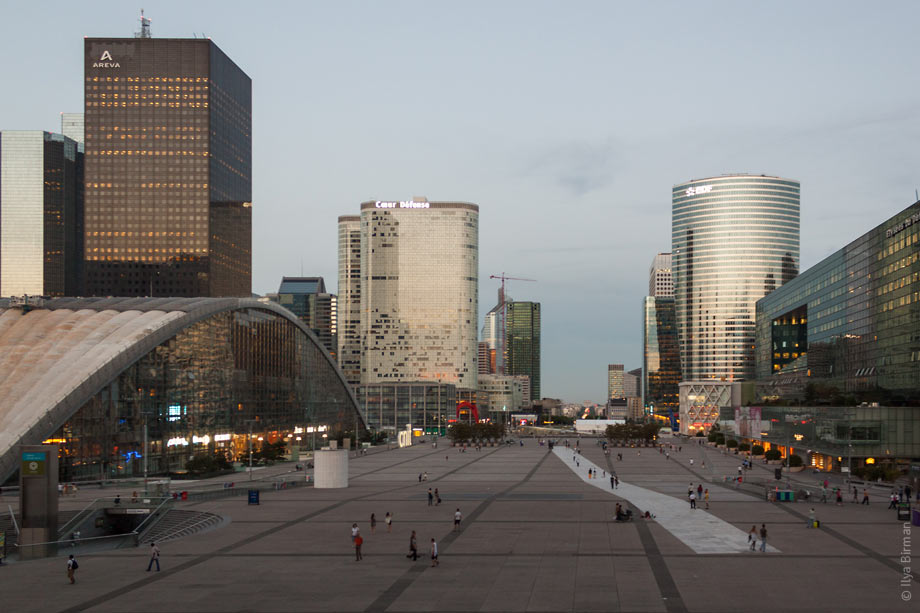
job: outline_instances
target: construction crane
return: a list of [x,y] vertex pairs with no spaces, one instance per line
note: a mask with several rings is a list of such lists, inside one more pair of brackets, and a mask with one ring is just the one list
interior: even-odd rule
[[505,284],[506,280],[510,280],[532,282],[536,282],[536,280],[527,278],[518,278],[506,276],[504,272],[499,275],[490,275],[489,279],[501,279],[500,299],[501,305],[501,319],[500,324],[502,332],[502,357],[499,374],[505,374],[505,360],[507,349],[506,307],[507,301],[506,302]]

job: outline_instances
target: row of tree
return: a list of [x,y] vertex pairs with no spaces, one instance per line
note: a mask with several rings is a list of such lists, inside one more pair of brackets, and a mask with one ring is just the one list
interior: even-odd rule
[[504,426],[500,423],[478,423],[470,424],[460,422],[450,425],[447,433],[452,442],[456,443],[473,442],[496,442],[501,440],[504,435]]
[[649,423],[645,424],[631,423],[608,425],[605,431],[606,438],[612,441],[625,443],[629,444],[634,443],[654,441],[657,437],[661,427],[658,423]]

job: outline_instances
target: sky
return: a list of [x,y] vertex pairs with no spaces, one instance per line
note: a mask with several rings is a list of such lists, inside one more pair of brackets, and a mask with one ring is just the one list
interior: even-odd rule
[[[562,2],[500,1],[144,2],[154,37],[208,36],[253,79],[253,292],[275,292],[283,275],[321,275],[332,290],[337,282],[337,216],[358,213],[360,201],[411,199],[476,202],[480,207],[480,320],[496,302],[497,274],[536,279],[536,283],[508,282],[512,298],[542,303],[542,395],[574,401],[604,401],[608,362],[638,368],[642,359],[642,298],[647,294],[649,266],[655,253],[670,251],[670,193],[674,183],[735,172],[783,176],[801,181],[801,270],[809,267],[914,202],[920,182],[920,66],[914,42],[920,17],[919,2]],[[140,6],[122,2],[96,6],[80,2],[5,2],[0,3],[0,50],[3,56],[0,128],[60,131],[59,112],[82,112],[82,37],[131,36],[137,29]]]

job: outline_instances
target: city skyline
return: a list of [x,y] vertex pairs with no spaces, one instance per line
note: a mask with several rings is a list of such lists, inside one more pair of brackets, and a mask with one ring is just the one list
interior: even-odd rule
[[[590,4],[572,7],[510,3],[493,7],[485,24],[470,9],[418,4],[275,5],[268,16],[254,7],[156,2],[145,5],[156,38],[209,35],[253,80],[253,292],[273,292],[281,275],[296,275],[303,259],[305,274],[336,278],[336,217],[367,198],[462,200],[481,204],[480,297],[492,297],[497,285],[487,277],[500,272],[539,280],[522,288],[509,283],[509,295],[543,304],[544,394],[571,400],[600,399],[604,391],[596,369],[612,359],[634,365],[642,358],[639,304],[646,292],[648,259],[670,248],[670,187],[692,178],[740,172],[794,177],[802,183],[801,271],[806,269],[903,208],[917,186],[918,87],[911,75],[910,28],[920,12],[915,4],[895,3],[873,14],[857,3],[816,3],[805,6],[782,5],[724,12],[718,3],[692,7],[672,4],[666,9]],[[135,6],[99,14],[62,3],[15,7],[15,19],[0,20],[0,37],[9,56],[28,50],[30,61],[9,63],[6,81],[22,94],[0,101],[1,130],[60,130],[59,113],[82,110],[82,38],[129,36],[137,27]],[[306,29],[303,36],[277,36],[281,17]],[[310,77],[294,84],[284,57],[303,64]],[[39,25],[47,36],[41,48],[27,43]],[[305,225],[315,232],[308,244],[296,239]],[[784,87],[763,78],[763,74],[783,74]],[[612,38],[609,30],[620,22],[631,24]],[[492,305],[479,303],[480,316]],[[602,76],[613,65],[614,77]]]

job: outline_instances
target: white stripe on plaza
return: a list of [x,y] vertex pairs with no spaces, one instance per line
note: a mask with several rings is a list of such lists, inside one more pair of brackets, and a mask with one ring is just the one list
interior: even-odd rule
[[[554,446],[554,454],[586,483],[627,500],[643,513],[648,509],[655,517],[655,521],[697,553],[702,554],[742,553],[749,552],[748,536],[745,532],[701,509],[691,510],[688,501],[680,499],[620,481],[616,491],[610,488],[609,476],[601,479],[588,479],[588,468],[598,471],[605,470],[580,455],[576,456],[579,466],[573,457],[574,453],[571,448]],[[768,544],[767,551],[774,553],[779,551]],[[636,516],[633,521],[645,521]]]

